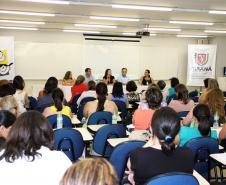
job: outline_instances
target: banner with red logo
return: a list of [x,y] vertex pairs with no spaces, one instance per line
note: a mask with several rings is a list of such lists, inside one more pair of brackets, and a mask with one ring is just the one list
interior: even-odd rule
[[203,80],[206,78],[215,78],[215,72],[216,54],[217,46],[215,45],[188,45],[188,57],[187,76],[187,85],[194,86],[203,86]]

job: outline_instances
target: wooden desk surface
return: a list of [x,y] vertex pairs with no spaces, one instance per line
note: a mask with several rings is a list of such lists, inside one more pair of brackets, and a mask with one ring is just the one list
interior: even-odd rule
[[79,131],[80,132],[82,136],[84,141],[92,141],[93,139],[92,135],[90,133],[87,129],[88,128],[74,128],[74,129]]

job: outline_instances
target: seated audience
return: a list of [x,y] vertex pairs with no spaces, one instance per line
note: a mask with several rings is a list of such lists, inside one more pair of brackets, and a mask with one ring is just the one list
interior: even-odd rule
[[[222,91],[218,88],[217,88],[209,91],[205,97],[200,103],[205,104],[207,104],[210,110],[211,116],[212,118],[217,113],[219,117],[219,122],[220,124],[224,124],[226,120],[225,119],[224,102],[224,96]],[[193,117],[193,110],[191,110],[182,122],[185,125],[190,125],[192,123]]]
[[24,90],[25,84],[24,79],[20,76],[15,76],[13,80],[13,85],[16,91],[14,95],[15,100],[16,99],[18,106],[18,113],[19,115],[24,112],[26,112],[26,108],[29,108],[29,102],[27,93]]
[[127,95],[126,93],[129,104],[131,104],[133,108],[137,108],[138,106],[139,105],[135,103],[140,102],[140,94],[136,92],[137,90],[137,86],[135,82],[133,81],[129,81],[126,85],[126,91],[128,91]]
[[46,118],[40,113],[36,111],[29,111],[20,115],[16,121],[13,125],[8,135],[5,146],[0,154],[0,164],[1,184],[14,185],[12,184],[25,185],[58,185],[61,179],[63,174],[66,170],[71,164],[70,159],[61,151],[53,151],[53,131],[50,124]]
[[171,86],[168,90],[168,97],[169,97],[175,94],[175,88],[179,83],[179,82],[178,78],[173,77],[173,78],[170,79],[170,82]]
[[54,77],[50,77],[46,82],[45,85],[44,90],[39,93],[39,95],[36,109],[40,112],[43,112],[45,108],[53,105],[54,103],[52,99],[52,94],[53,90],[57,88],[58,84],[58,80]]
[[72,86],[74,83],[75,82],[72,76],[72,72],[71,71],[67,71],[65,74],[64,79],[63,77],[62,85],[67,86]]
[[211,131],[211,124],[212,124],[210,120],[211,116],[210,111],[208,105],[204,104],[198,104],[193,110],[194,121],[193,125],[196,125],[193,127],[182,126],[179,133],[178,143],[182,146],[188,142],[190,140],[194,138],[201,137],[211,137],[217,139],[217,135],[216,131]]
[[85,71],[85,76],[84,74],[85,79],[84,83],[86,84],[90,81],[95,81],[95,78],[93,77],[91,68],[86,68]]
[[91,80],[92,81],[89,81],[87,85],[88,87],[88,91],[84,91],[78,99],[77,102],[78,107],[79,107],[81,100],[87,97],[92,97],[96,98],[96,84],[95,82]]
[[146,92],[146,99],[147,103],[146,103],[139,108],[134,112],[133,121],[133,125],[134,123],[135,130],[145,130],[149,128],[151,123],[152,117],[155,111],[160,108],[160,107],[162,100],[162,95],[161,91],[158,88],[154,87],[150,87]]
[[112,75],[111,69],[107,69],[106,68],[105,73],[103,77],[103,82],[107,84],[114,84],[115,82],[115,77],[113,76]]
[[130,80],[129,79],[126,75],[127,75],[127,68],[122,68],[121,70],[121,74],[118,78],[117,81],[122,83],[123,84],[128,84],[126,83]]
[[175,88],[176,99],[170,101],[169,105],[168,106],[174,109],[176,112],[189,111],[193,108],[195,104],[194,105],[194,101],[189,98],[188,91],[185,85],[181,84],[178,84]]
[[0,86],[0,110],[7,110],[9,111],[16,116],[18,116],[19,115],[18,110],[18,105],[16,100],[14,96],[12,95],[15,94],[15,90],[12,84],[11,83],[7,83],[5,84]]
[[148,85],[154,83],[154,82],[150,75],[150,70],[148,69],[146,69],[144,73],[144,77],[143,75],[142,77],[139,82],[140,82],[140,84],[144,85]]
[[0,110],[0,150],[1,150],[5,143],[5,141],[11,128],[11,127],[14,123],[16,119],[16,116],[10,112],[5,110]]
[[72,117],[72,113],[70,107],[64,105],[63,100],[64,102],[64,96],[63,91],[59,88],[55,88],[57,89],[54,89],[52,93],[52,98],[54,103],[55,104],[51,106],[46,108],[45,109],[43,113],[44,116],[47,117],[51,115],[52,115],[56,114],[60,112],[62,114],[67,116],[71,118]]
[[88,90],[87,87],[87,86],[84,82],[85,78],[83,77],[85,76],[79,75],[77,78],[75,83],[73,87],[71,87],[71,90],[72,96],[70,100],[71,103],[74,97],[75,96],[82,93],[83,92]]
[[60,183],[60,185],[118,185],[118,181],[116,173],[113,167],[106,159],[102,158],[87,158],[89,159],[84,159],[77,162],[72,165],[65,173]]
[[115,100],[124,102],[126,105],[127,108],[128,106],[128,102],[127,97],[124,93],[123,91],[123,87],[121,82],[115,82],[113,86],[112,92],[113,93],[109,95],[109,99],[113,101],[115,101]]
[[99,111],[107,111],[112,113],[113,114],[118,114],[118,109],[116,105],[113,101],[107,100],[108,91],[107,86],[105,83],[101,82],[102,83],[98,83],[96,87],[97,100],[86,103],[83,113],[84,117],[88,118],[92,113]]
[[[200,103],[204,101],[209,91],[213,89],[219,88],[219,85],[216,79],[213,79],[209,78],[208,80],[208,84],[207,88],[203,91],[202,95],[199,97],[199,101]],[[205,84],[206,82],[206,78],[204,82]]]
[[166,102],[166,98],[167,94],[166,88],[165,90],[166,85],[165,81],[161,80],[160,79],[157,83],[158,86],[162,93],[163,97],[163,101]]
[[183,172],[193,174],[194,160],[192,152],[187,148],[177,148],[174,142],[175,138],[178,133],[180,129],[180,120],[178,114],[172,109],[168,107],[165,107],[155,111],[152,120],[151,129],[152,135],[148,142],[141,148],[138,148],[131,153],[128,163],[129,173],[129,180],[132,184],[141,185],[145,184],[151,178],[161,174],[172,172]]

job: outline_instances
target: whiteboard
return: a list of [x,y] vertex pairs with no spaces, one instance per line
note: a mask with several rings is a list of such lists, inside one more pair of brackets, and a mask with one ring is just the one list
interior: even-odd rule
[[159,79],[167,80],[171,78],[172,77],[177,77],[178,75],[178,67],[179,57],[178,48],[166,47],[149,46],[147,47],[141,47],[140,52],[140,74],[144,74],[143,73],[145,69],[149,69],[151,73],[151,77],[155,80],[161,80]]
[[39,80],[46,79],[52,76],[62,79],[66,71],[70,70],[73,72],[73,76],[76,77],[80,74],[84,74],[84,69],[88,67],[92,68],[93,73],[97,79],[102,79],[104,72],[107,68],[111,68],[113,75],[117,78],[121,71],[122,67],[128,67],[128,75],[130,79],[139,79],[143,74],[145,69],[150,69],[151,75],[155,80],[162,79],[168,79],[173,76],[178,77],[178,65],[180,53],[178,48],[154,46],[143,46],[138,43],[105,42],[89,41],[80,42],[79,44],[67,43],[48,43],[17,41],[15,43],[15,54],[16,74],[22,75],[26,79],[30,79]]
[[22,75],[26,79],[46,79],[50,77],[50,76],[54,76],[60,79],[63,78],[66,71],[71,70],[75,76],[81,73],[81,58],[82,49],[80,45],[67,43],[50,43],[28,42],[15,42],[15,56],[16,70],[16,74]]
[[101,79],[103,78],[105,70],[109,68],[112,70],[112,74],[117,78],[121,73],[121,68],[125,67],[129,70],[127,74],[130,79],[136,79],[139,75],[139,45],[130,43],[110,42],[104,42],[100,43],[98,42],[88,41],[85,43],[83,57],[84,55],[83,69],[87,67],[88,66],[92,68],[97,76]]

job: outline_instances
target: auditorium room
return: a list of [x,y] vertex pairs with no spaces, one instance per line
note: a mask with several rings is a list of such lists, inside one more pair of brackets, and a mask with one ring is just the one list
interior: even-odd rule
[[226,185],[226,0],[76,0],[0,0],[0,185]]

